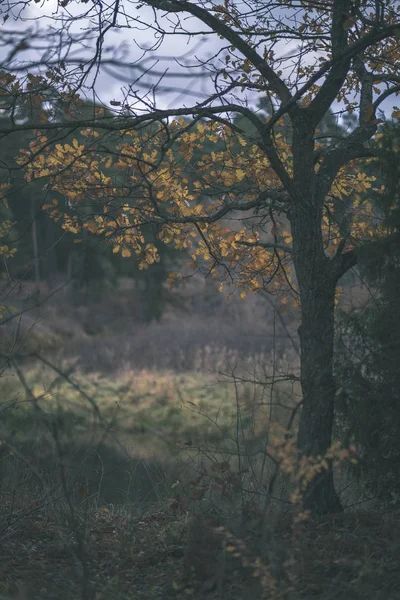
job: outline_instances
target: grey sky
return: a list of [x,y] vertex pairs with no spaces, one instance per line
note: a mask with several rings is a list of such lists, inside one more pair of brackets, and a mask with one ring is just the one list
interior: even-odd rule
[[[137,13],[141,22],[135,29],[112,29],[108,31],[104,43],[105,56],[110,55],[107,49],[113,47],[116,54],[126,62],[134,63],[143,56],[142,48],[148,48],[144,63],[154,73],[168,73],[156,90],[157,107],[161,109],[192,105],[214,92],[214,86],[209,77],[203,77],[198,68],[187,69],[184,65],[194,65],[198,59],[203,60],[213,55],[227,44],[214,35],[206,35],[206,27],[201,25],[204,35],[190,39],[184,36],[176,34],[167,36],[160,47],[153,51],[149,50],[155,41],[154,32],[146,25],[155,23],[153,10],[144,6]],[[59,8],[56,0],[49,0],[39,3],[31,2],[23,14],[25,20],[9,18],[4,28],[15,29],[25,33],[29,27],[39,24],[43,26],[51,23],[47,15],[56,20],[53,24],[57,27],[62,27],[62,16],[65,11],[75,16],[87,10],[87,4],[71,2],[64,10]],[[112,66],[108,66],[100,70],[96,80],[95,90],[98,100],[108,105],[113,100],[122,100],[130,85],[140,73],[135,67],[123,71]],[[160,79],[158,75],[147,74],[134,84],[133,89],[150,90],[147,100],[153,101],[154,97],[150,88]],[[296,50],[296,42],[281,43],[274,48],[278,55],[285,56]],[[78,34],[89,27],[89,19],[77,20],[72,30]],[[380,106],[389,117],[392,107],[399,102],[395,97],[391,97]],[[173,16],[167,18],[157,16],[160,24],[171,31],[173,26]],[[31,49],[18,53],[19,61],[30,60],[34,55]],[[198,20],[184,20],[189,31],[195,31],[199,26]],[[79,51],[80,57],[90,58],[90,51],[82,47]],[[255,93],[246,96],[250,103],[255,104],[259,96]],[[6,56],[10,49],[0,48],[0,61]],[[313,63],[316,53],[311,53],[306,59],[306,63]],[[171,74],[181,72],[182,76],[171,77]]]

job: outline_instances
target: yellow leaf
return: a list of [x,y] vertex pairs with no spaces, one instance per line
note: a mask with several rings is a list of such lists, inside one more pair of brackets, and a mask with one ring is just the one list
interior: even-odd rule
[[65,231],[69,231],[69,232],[77,234],[78,232],[78,228],[71,223],[69,222],[67,222],[63,224],[62,227]]
[[284,231],[282,234],[282,236],[285,242],[286,243],[288,244],[292,242],[292,237],[291,233]]
[[343,28],[346,30],[348,30],[352,28],[356,21],[355,16],[354,18],[353,16],[346,19],[343,24]]
[[252,69],[252,65],[250,61],[246,60],[243,64],[243,70],[245,73],[249,73]]
[[123,257],[130,257],[131,255],[131,251],[127,248],[126,247],[124,248],[123,249],[121,253]]
[[241,169],[237,170],[236,171],[236,177],[239,182],[243,180],[246,175],[245,171],[244,171]]
[[119,252],[120,248],[120,245],[115,245],[113,248],[112,252],[115,254]]
[[391,116],[396,119],[400,119],[400,110],[398,109],[394,111],[393,111]]

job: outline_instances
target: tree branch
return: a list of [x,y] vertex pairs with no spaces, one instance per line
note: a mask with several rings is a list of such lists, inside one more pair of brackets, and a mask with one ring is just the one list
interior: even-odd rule
[[293,97],[285,83],[268,64],[239,34],[234,31],[225,23],[210,13],[210,10],[205,9],[198,4],[194,4],[185,0],[146,0],[146,4],[172,13],[187,12],[195,16],[213,31],[221,35],[243,54],[257,69],[260,73],[267,81],[271,88],[278,96],[282,103],[287,103]]
[[[358,247],[343,253],[341,252],[346,240],[343,239],[339,247],[337,252],[331,261],[332,269],[333,274],[337,281],[349,270],[357,265],[359,261],[359,254],[362,247]],[[396,231],[386,238],[385,237],[385,242],[388,246],[392,242],[398,243],[400,239],[400,231]],[[372,241],[367,243],[369,248],[373,248],[375,244],[379,244],[379,248],[382,248],[382,240],[376,240],[376,242]]]
[[390,96],[400,91],[400,77],[399,79],[399,84],[397,85],[392,86],[387,89],[374,101],[373,105],[374,113],[376,110],[383,101]]
[[365,143],[372,138],[377,129],[377,125],[375,122],[367,121],[357,128],[339,144],[331,150],[326,152],[320,168],[316,174],[316,192],[319,197],[325,197],[329,191],[336,176],[341,168],[352,160],[364,157],[370,157],[374,156],[373,151],[365,146]]
[[373,81],[372,74],[368,72],[363,60],[363,56],[360,54],[355,57],[353,61],[355,71],[361,83],[359,117],[359,121],[360,125],[363,125],[375,118],[373,106]]
[[343,52],[347,49],[348,32],[344,27],[344,22],[349,15],[351,4],[350,0],[334,0],[332,12],[331,40],[332,48],[332,68],[315,97],[307,108],[307,112],[311,114],[314,127],[319,123],[332,104],[341,88],[346,78],[352,59]]
[[[358,54],[358,53],[392,35],[400,28],[398,24],[392,24],[385,27],[376,28],[352,44],[347,46],[337,57],[326,61],[319,70],[315,72],[303,86],[294,94],[289,102],[282,106],[268,122],[268,127],[272,128],[284,114],[288,113],[289,109],[301,99],[306,92],[338,62],[351,59]],[[311,112],[311,103],[308,107],[302,110]],[[325,112],[316,110],[321,113],[321,117],[316,124],[320,121]],[[319,94],[329,77],[325,81],[318,93]]]
[[[279,192],[275,192],[272,190],[266,192],[254,200],[246,202],[224,202],[222,206],[212,214],[195,216],[182,216],[182,217],[159,213],[156,218],[150,217],[145,223],[188,224],[213,223],[221,219],[229,213],[235,211],[239,211],[244,212],[261,206],[270,200],[273,202],[287,202],[287,194],[284,195]],[[135,226],[129,225],[125,227],[121,227],[122,230],[128,230]]]
[[282,251],[286,253],[291,254],[293,251],[291,247],[282,244],[276,243],[270,242],[272,243],[264,242],[266,243],[260,242],[253,242],[239,241],[234,243],[250,247],[261,247],[265,249],[281,250]]
[[238,104],[230,104],[215,106],[206,106],[210,101],[210,97],[207,100],[194,106],[175,109],[155,110],[143,115],[137,115],[130,117],[109,117],[98,119],[88,119],[65,121],[42,123],[25,123],[17,124],[13,127],[0,127],[0,134],[7,135],[21,131],[29,131],[33,130],[48,131],[63,129],[75,130],[81,128],[101,129],[107,131],[128,131],[134,129],[143,124],[160,121],[171,117],[182,116],[194,116],[205,117],[222,113],[243,113],[244,107]]
[[357,265],[358,261],[357,249],[355,248],[351,250],[344,253],[337,253],[332,260],[333,274],[336,282],[349,270]]

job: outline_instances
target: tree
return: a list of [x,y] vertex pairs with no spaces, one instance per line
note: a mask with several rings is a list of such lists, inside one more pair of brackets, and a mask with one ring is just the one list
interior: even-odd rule
[[[355,466],[356,473],[361,476],[369,491],[384,501],[392,500],[400,491],[400,406],[399,402],[400,376],[399,364],[400,352],[400,307],[399,303],[400,281],[400,248],[399,239],[382,239],[380,244],[365,244],[360,254],[358,268],[374,293],[364,310],[341,315],[338,321],[338,333],[335,369],[338,382],[338,396],[337,403],[339,428],[343,436],[357,445],[360,459]],[[376,216],[396,231],[400,229],[398,157],[399,150],[400,129],[397,123],[387,122],[377,136],[375,142],[378,159],[366,167],[367,172],[377,172],[377,191],[373,197]]]
[[[57,85],[72,107],[80,102],[79,91],[94,85],[100,68],[113,69],[129,83],[122,102],[113,99],[114,119],[98,113],[93,119],[41,119],[29,153],[24,152],[19,160],[29,181],[43,179],[76,208],[74,214],[66,214],[60,206],[49,206],[50,214],[72,232],[86,231],[105,236],[117,254],[137,256],[141,269],[159,261],[157,245],[145,241],[147,229],[156,226],[158,240],[191,251],[194,270],[200,268],[245,292],[268,289],[289,296],[301,307],[300,344],[303,401],[298,438],[299,450],[312,458],[326,453],[331,443],[335,393],[333,366],[335,293],[339,279],[358,261],[360,244],[376,235],[398,236],[389,226],[371,226],[371,204],[362,201],[362,194],[373,185],[373,179],[357,169],[362,161],[375,155],[370,143],[380,124],[375,115],[384,101],[399,91],[399,1],[387,0],[290,0],[268,3],[251,0],[243,4],[229,0],[220,3],[179,0],[116,1],[82,6],[72,0],[61,3],[62,27],[30,32],[32,40],[53,39],[39,57],[21,62],[21,43],[26,40],[18,30],[12,39],[3,32],[4,43],[15,44],[2,68],[17,72],[45,64],[40,83]],[[197,53],[177,59],[178,72],[162,71],[153,56],[171,36],[193,40],[203,35],[215,46],[215,55]],[[316,476],[306,492],[305,505],[315,514],[341,510],[330,467]],[[146,24],[149,37],[141,47],[142,55],[132,62],[104,49],[106,37],[117,26],[137,32]],[[169,75],[202,79],[201,100],[168,109],[157,108],[161,96],[171,89]],[[357,114],[357,123],[350,133],[341,131],[320,142],[319,126],[332,106],[342,114]],[[77,21],[88,18],[92,26],[86,29],[86,49],[93,42],[93,56],[78,55],[85,33],[75,34]],[[3,95],[25,94],[24,81],[15,77],[2,83]],[[252,105],[257,95],[268,96],[272,113],[267,119]],[[87,141],[64,144],[63,135],[77,130]],[[33,127],[15,123],[0,130],[3,135]],[[251,122],[255,134],[234,122],[238,114]],[[112,164],[122,174],[118,181],[106,173]],[[215,149],[202,156],[200,150],[206,143]],[[281,129],[288,118],[290,130]],[[82,203],[91,208],[83,214]],[[117,140],[117,153],[110,147]],[[341,217],[334,211],[341,204]]]

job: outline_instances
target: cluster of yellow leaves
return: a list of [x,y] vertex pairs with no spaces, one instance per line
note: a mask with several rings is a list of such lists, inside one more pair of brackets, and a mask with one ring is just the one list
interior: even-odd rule
[[376,178],[372,176],[368,176],[363,172],[357,169],[360,166],[353,162],[353,164],[341,170],[332,187],[331,195],[337,198],[342,199],[346,197],[360,198],[366,191],[372,188],[372,185]]
[[377,222],[374,222],[373,205],[368,199],[368,193],[372,190],[376,190],[374,183],[376,178],[368,175],[360,169],[360,163],[354,162],[340,171],[335,181],[325,204],[322,225],[322,232],[326,251],[330,256],[334,255],[339,244],[342,240],[343,233],[340,229],[337,217],[337,207],[344,207],[348,220],[346,235],[347,239],[345,249],[351,248],[353,243],[369,239],[385,233]]
[[[206,121],[193,125],[181,117],[168,125],[168,135],[164,127],[124,131],[119,142],[110,154],[99,151],[99,133],[95,128],[79,131],[81,143],[76,139],[64,144],[52,144],[39,132],[26,151],[22,151],[18,163],[24,165],[27,181],[44,179],[48,190],[56,195],[44,207],[54,219],[63,219],[64,229],[77,234],[84,228],[93,235],[102,235],[113,247],[113,251],[127,257],[134,255],[140,259],[140,269],[159,261],[155,245],[146,242],[144,232],[149,222],[158,225],[158,240],[190,252],[192,269],[207,268],[213,277],[234,281],[243,297],[249,292],[267,288],[277,293],[290,291],[295,287],[290,257],[279,245],[290,246],[292,240],[288,225],[279,222],[278,215],[272,215],[273,225],[270,229],[270,239],[278,243],[278,248],[271,249],[258,245],[261,236],[257,231],[257,223],[238,229],[235,215],[216,221],[205,222],[208,217],[228,203],[251,201],[268,192],[282,188],[282,183],[276,175],[264,153],[254,141],[239,136],[230,129],[216,122]],[[373,184],[374,179],[365,175],[355,164],[341,170],[331,190],[323,216],[322,231],[327,253],[333,255],[342,237],[335,217],[334,202],[351,202],[352,220],[348,234],[349,245],[355,237],[367,237],[370,229],[372,205],[362,200]],[[288,174],[292,176],[292,158],[290,146],[282,133],[274,135],[275,150]],[[76,214],[72,215],[61,210],[58,199],[61,195]],[[170,277],[170,284],[178,281],[179,277]]]
[[[238,232],[228,227],[226,222],[193,224],[173,221],[184,218],[195,219],[205,217],[220,208],[228,191],[230,201],[254,199],[263,189],[277,188],[280,184],[267,160],[256,145],[250,145],[218,124],[205,122],[190,130],[183,118],[170,124],[170,135],[179,135],[177,150],[169,149],[163,153],[159,150],[165,141],[164,129],[138,134],[130,131],[116,149],[115,155],[101,156],[90,139],[87,144],[80,143],[75,139],[70,143],[51,145],[45,136],[39,133],[26,151],[22,151],[18,163],[24,166],[27,181],[45,179],[48,189],[64,198],[68,205],[79,212],[81,206],[96,206],[97,216],[79,219],[61,211],[57,197],[47,202],[43,208],[55,219],[63,218],[63,228],[73,233],[79,233],[83,227],[92,234],[103,235],[113,246],[113,251],[127,257],[133,253],[140,258],[141,269],[159,260],[155,246],[144,242],[143,228],[150,222],[160,223],[158,238],[180,249],[189,249],[192,257],[192,268],[197,268],[200,263],[208,263],[216,278],[219,267],[228,271],[238,271],[238,284],[244,289],[259,290],[269,281],[271,271],[280,271],[278,256],[261,248],[242,244],[255,242],[254,236],[244,230]],[[83,136],[94,138],[93,131],[87,129],[80,132]],[[208,202],[200,201],[199,194],[207,194]],[[204,154],[205,144],[216,149]],[[282,140],[279,150],[286,161]]]
[[[303,505],[304,495],[309,485],[318,474],[347,461],[355,464],[357,460],[357,449],[353,444],[346,448],[342,447],[339,442],[335,442],[328,448],[326,452],[317,456],[307,456],[300,452],[298,448],[297,437],[293,432],[287,429],[278,422],[260,415],[257,430],[257,434],[265,434],[265,438],[268,442],[265,448],[266,453],[280,469],[284,473],[289,477],[293,485],[290,500],[295,511],[295,522],[300,522],[308,517]],[[192,482],[193,499],[202,499],[210,487],[220,490],[223,497],[240,492],[243,488],[243,480],[235,468],[226,460],[215,461],[210,470],[199,479]]]
[[273,422],[270,427],[270,444],[275,459],[279,464],[282,471],[290,476],[294,484],[294,490],[290,496],[290,500],[294,506],[297,506],[299,510],[296,520],[299,521],[308,516],[301,508],[305,490],[318,474],[329,469],[331,464],[338,465],[344,461],[357,462],[357,456],[356,447],[353,445],[348,448],[343,448],[339,442],[334,442],[324,455],[312,456],[307,456],[299,452],[297,444],[297,439],[277,423]]

